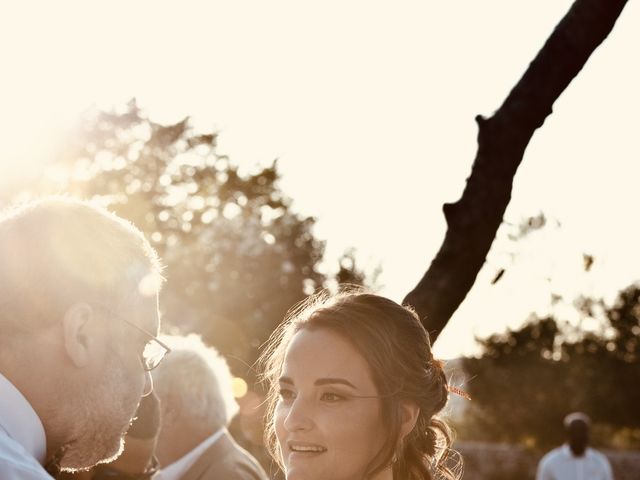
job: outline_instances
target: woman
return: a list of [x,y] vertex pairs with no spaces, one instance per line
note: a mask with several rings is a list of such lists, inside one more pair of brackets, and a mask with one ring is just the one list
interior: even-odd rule
[[265,437],[270,453],[285,473],[287,480],[392,480],[453,479],[457,476],[446,465],[450,436],[448,426],[434,416],[445,407],[448,394],[447,381],[440,362],[433,359],[428,335],[413,311],[383,297],[352,290],[333,295],[323,292],[313,296],[292,311],[272,336],[260,362],[269,390]]

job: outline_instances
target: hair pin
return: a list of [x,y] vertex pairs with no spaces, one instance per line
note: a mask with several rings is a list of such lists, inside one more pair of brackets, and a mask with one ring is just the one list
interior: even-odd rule
[[449,392],[457,395],[465,399],[470,401],[471,399],[470,395],[466,392],[457,387],[451,385],[447,385],[446,387]]

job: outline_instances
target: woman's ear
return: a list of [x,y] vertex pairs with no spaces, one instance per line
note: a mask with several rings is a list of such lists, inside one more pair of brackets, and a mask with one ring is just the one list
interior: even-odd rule
[[65,313],[63,320],[64,346],[67,354],[69,358],[76,367],[84,367],[89,363],[90,357],[89,353],[90,335],[90,329],[94,315],[93,309],[87,303],[78,303],[71,306]]
[[413,430],[416,424],[418,417],[420,413],[420,408],[416,403],[412,402],[404,401],[401,405],[401,417],[400,432],[399,439],[402,440]]

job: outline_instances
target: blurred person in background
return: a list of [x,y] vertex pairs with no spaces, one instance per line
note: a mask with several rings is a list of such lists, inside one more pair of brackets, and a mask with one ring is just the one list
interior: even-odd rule
[[257,461],[247,452],[239,446],[228,432],[227,427],[238,410],[232,389],[232,377],[226,362],[214,348],[206,346],[198,335],[185,336],[164,336],[160,339],[171,348],[172,353],[160,367],[153,372],[155,390],[161,401],[161,426],[156,453],[162,467],[159,477],[163,480],[266,480],[267,476]]
[[0,424],[0,479],[5,480],[24,480],[49,479],[63,470],[84,469],[117,457],[122,449],[123,439],[142,396],[152,390],[150,370],[156,366],[167,351],[154,338],[159,330],[158,293],[162,279],[159,259],[141,232],[127,221],[91,204],[67,198],[50,197],[9,210],[0,215]]
[[588,447],[591,421],[585,413],[575,412],[565,417],[564,423],[567,439],[567,443],[551,451],[544,456],[539,463],[535,480],[613,480],[612,470],[609,462],[605,456],[599,452]]

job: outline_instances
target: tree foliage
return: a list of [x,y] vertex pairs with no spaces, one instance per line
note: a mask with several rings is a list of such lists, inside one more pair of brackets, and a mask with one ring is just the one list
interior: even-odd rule
[[257,350],[291,306],[325,282],[326,278],[318,269],[324,250],[324,244],[313,236],[314,219],[296,214],[291,207],[291,200],[279,190],[277,163],[253,172],[242,172],[225,156],[216,152],[217,133],[196,133],[187,119],[167,126],[153,122],[131,101],[123,110],[110,112],[92,111],[83,118],[78,132],[73,136],[63,157],[51,167],[49,177],[57,178],[55,189],[83,197],[100,199],[119,215],[130,220],[144,231],[166,264],[165,276],[168,280],[162,299],[163,321],[184,331],[197,331],[229,358],[236,372],[244,374],[255,359]]
[[521,328],[480,340],[483,351],[481,358],[464,359],[464,368],[471,379],[466,387],[474,400],[464,427],[467,435],[487,440],[516,442],[546,448],[563,442],[562,418],[569,412],[579,410],[588,413],[597,425],[595,441],[609,445],[635,443],[640,426],[640,391],[637,387],[640,376],[640,286],[632,285],[620,293],[615,303],[609,306],[601,300],[583,299],[579,304],[583,318],[598,318],[602,326],[601,330],[585,332],[578,327],[560,327],[560,322],[554,318],[533,318]]

